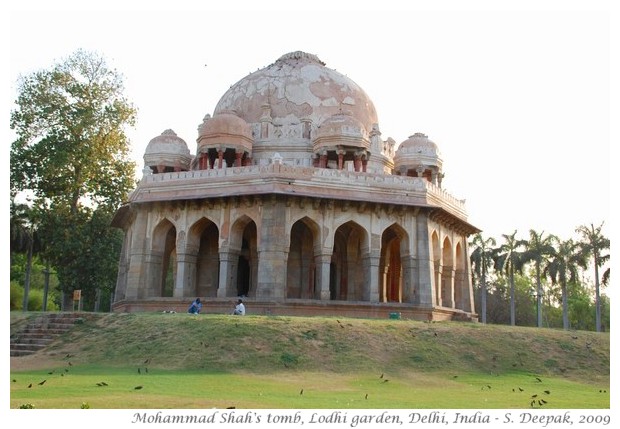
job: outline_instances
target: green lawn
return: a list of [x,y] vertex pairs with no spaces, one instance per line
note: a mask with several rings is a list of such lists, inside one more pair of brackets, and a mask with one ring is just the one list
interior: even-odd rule
[[497,326],[452,322],[430,324],[416,321],[253,316],[238,318],[216,315],[109,314],[85,316],[85,321],[34,357],[16,358],[20,369],[11,367],[10,408],[31,404],[38,409],[78,409],[84,404],[93,409],[200,409],[235,407],[242,409],[530,409],[606,409],[610,407],[609,382],[609,334]]

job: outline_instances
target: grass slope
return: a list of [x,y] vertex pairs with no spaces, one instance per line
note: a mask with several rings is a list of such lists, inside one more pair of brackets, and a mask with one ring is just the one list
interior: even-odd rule
[[[84,322],[36,355],[11,359],[11,408],[30,402],[39,408],[78,408],[83,401],[95,408],[288,408],[509,408],[550,407],[555,408],[609,408],[610,347],[608,334],[450,322],[426,323],[417,321],[311,317],[201,315],[148,313],[100,314],[84,313]],[[28,315],[11,314],[11,333],[26,325]],[[531,403],[544,398],[546,403]]]

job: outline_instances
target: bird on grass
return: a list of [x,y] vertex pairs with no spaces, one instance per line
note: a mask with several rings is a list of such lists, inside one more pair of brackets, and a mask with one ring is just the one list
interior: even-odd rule
[[31,382],[28,386],[28,388],[32,388],[32,384]]
[[141,385],[137,386],[136,387],[135,385],[134,390],[139,390],[143,388],[143,386]]
[[234,406],[228,406],[230,407],[226,407],[226,409],[236,409],[236,407]]
[[17,382],[17,380],[16,379],[12,379],[12,382]]
[[385,383],[389,382],[389,379],[385,379],[384,378],[383,383]]
[[531,396],[531,398],[535,398],[539,395],[535,394]]
[[382,379],[384,378],[384,373],[382,373],[379,378]]
[[539,377],[535,377],[535,378],[537,381],[538,382],[542,382],[542,381]]
[[46,381],[46,379],[44,379],[44,380],[38,383],[38,385],[43,385]]
[[365,399],[368,399],[368,394],[365,394]]
[[550,391],[549,390],[545,390],[544,393],[548,395],[550,394]]
[[303,395],[304,389],[303,388],[301,389],[299,394],[302,395]]
[[547,400],[541,399],[539,400],[539,404],[545,404],[548,402],[546,401]]
[[525,390],[520,387],[518,387],[519,391],[522,392]]
[[144,364],[148,364],[150,362],[150,358],[147,358],[144,362]]

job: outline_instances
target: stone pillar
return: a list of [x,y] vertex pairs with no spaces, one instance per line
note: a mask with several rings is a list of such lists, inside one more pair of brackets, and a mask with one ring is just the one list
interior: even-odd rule
[[368,160],[365,158],[363,158],[362,161],[362,172],[366,172],[367,170],[367,166]]
[[258,268],[257,299],[284,299],[286,296],[287,262],[290,238],[289,239],[290,227],[286,219],[286,212],[282,201],[278,201],[277,196],[273,195],[263,203],[261,223],[258,253]]
[[197,251],[196,249],[188,249],[182,253],[177,252],[177,265],[176,278],[173,296],[178,298],[185,297],[193,297],[197,294],[196,285],[196,273]]
[[321,154],[319,158],[319,168],[326,168],[327,166],[327,154]]
[[239,252],[237,251],[232,251],[228,249],[220,250],[220,262],[219,285],[217,292],[217,297],[220,298],[235,296],[237,295],[237,290],[235,282],[236,276]]
[[354,168],[355,172],[360,172],[361,168],[361,157],[359,154],[355,154],[354,157]]
[[219,149],[218,152],[218,169],[221,169],[223,166],[223,157],[224,153],[223,149]]
[[343,165],[344,155],[343,151],[339,150],[338,153],[338,170],[342,170],[343,169]]
[[233,164],[237,167],[239,167],[243,164],[242,163],[243,152],[236,152],[235,155],[235,164]]
[[317,268],[317,279],[318,281],[316,294],[315,299],[318,299],[328,301],[330,300],[330,270],[332,254],[330,253],[322,253],[324,254],[315,255],[315,259]]
[[380,302],[379,289],[379,274],[380,256],[379,251],[372,251],[365,254],[362,259],[365,271],[366,271],[366,278],[367,288],[364,292],[363,300],[374,303]]
[[430,244],[428,228],[428,221],[426,213],[417,215],[417,265],[419,292],[419,305],[426,307],[433,307],[436,302],[434,274],[434,264],[430,257]]
[[444,266],[440,277],[442,282],[441,295],[441,305],[445,307],[454,308],[454,277],[455,271],[449,266]]
[[418,304],[417,300],[420,298],[416,296],[415,289],[415,275],[418,271],[414,269],[415,260],[409,255],[401,255],[402,277],[401,289],[402,291],[402,303],[413,303]]

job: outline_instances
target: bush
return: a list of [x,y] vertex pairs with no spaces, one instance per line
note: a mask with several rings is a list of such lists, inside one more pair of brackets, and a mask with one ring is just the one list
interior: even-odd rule
[[23,306],[23,298],[24,290],[22,286],[16,281],[10,281],[10,310],[12,311],[17,310],[21,310]]

